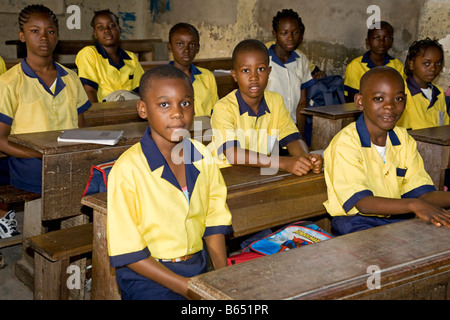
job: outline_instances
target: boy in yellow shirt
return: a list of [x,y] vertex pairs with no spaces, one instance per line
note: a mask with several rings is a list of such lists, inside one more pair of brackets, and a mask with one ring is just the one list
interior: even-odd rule
[[324,153],[325,177],[328,193],[328,200],[323,204],[332,217],[332,232],[336,235],[341,235],[399,221],[415,216],[436,225],[450,227],[450,214],[447,210],[450,206],[450,193],[436,190],[430,177],[424,169],[423,161],[417,149],[415,140],[408,134],[405,128],[396,126],[396,122],[401,116],[406,104],[405,84],[401,75],[391,67],[376,67],[364,74],[361,80],[361,90],[355,97],[355,103],[363,113],[358,120],[340,131],[332,140]]

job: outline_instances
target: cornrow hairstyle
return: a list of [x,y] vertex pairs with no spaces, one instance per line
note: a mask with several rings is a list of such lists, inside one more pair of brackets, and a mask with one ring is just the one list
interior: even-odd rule
[[433,47],[439,49],[442,55],[442,59],[444,64],[444,52],[443,47],[437,40],[433,40],[427,37],[427,38],[422,40],[414,41],[409,48],[405,62],[404,67],[405,74],[408,76],[412,76],[412,72],[409,67],[409,63],[414,60],[417,56],[421,54],[423,56],[428,48]]
[[296,12],[291,9],[283,9],[282,11],[278,11],[276,15],[273,19],[272,22],[272,27],[274,32],[277,32],[279,23],[280,20],[284,18],[291,18],[295,20],[297,20],[300,31],[300,33],[304,33],[305,31],[305,26],[302,21],[297,12]]
[[368,28],[367,37],[368,38],[370,38],[371,34],[375,31],[373,30],[378,30],[384,27],[385,27],[388,29],[392,36],[394,35],[394,30],[393,26],[389,23],[385,21],[379,21],[379,28],[376,28],[376,24],[377,22],[372,23],[370,27]]
[[30,5],[26,7],[19,13],[19,17],[18,19],[20,31],[23,31],[23,25],[29,21],[31,15],[37,13],[41,13],[48,14],[53,23],[56,27],[56,28],[59,32],[59,27],[58,20],[56,16],[53,12],[53,11],[46,7],[42,5]]
[[108,9],[103,9],[105,10],[94,11],[94,15],[91,21],[90,25],[94,28],[94,22],[96,18],[100,15],[105,14],[112,15],[115,19],[118,27],[120,27],[120,24],[118,16]]
[[199,43],[200,42],[200,38],[198,30],[192,25],[188,23],[181,22],[176,24],[170,29],[169,34],[169,44],[171,41],[173,36],[177,31],[182,30],[188,30],[193,36],[197,38],[197,42]]
[[238,55],[248,52],[257,51],[262,52],[267,58],[267,64],[269,64],[269,52],[267,48],[261,41],[254,39],[249,39],[241,41],[237,44],[233,51],[232,56],[232,61],[233,68],[234,70]]
[[166,64],[168,65],[161,65],[150,69],[146,71],[143,75],[140,80],[139,91],[140,97],[141,95],[141,100],[145,99],[147,92],[151,89],[151,85],[154,80],[171,79],[180,79],[185,81],[192,90],[192,85],[187,75],[182,71],[176,67],[172,65]]

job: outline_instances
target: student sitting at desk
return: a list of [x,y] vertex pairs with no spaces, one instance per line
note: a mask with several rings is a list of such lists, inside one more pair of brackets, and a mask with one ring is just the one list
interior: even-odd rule
[[355,103],[363,113],[357,121],[347,126],[334,137],[324,153],[325,177],[328,193],[328,199],[324,204],[328,212],[333,218],[331,223],[333,235],[341,235],[403,220],[415,215],[420,218],[436,225],[450,227],[450,212],[446,210],[450,205],[450,193],[436,190],[430,177],[424,168],[423,161],[417,150],[415,140],[407,133],[406,129],[395,125],[405,108],[406,98],[404,80],[397,71],[389,67],[376,67],[364,74],[361,80],[361,90],[355,97]]
[[308,58],[303,54],[296,50],[301,41],[302,34],[301,31],[304,27],[301,19],[297,13],[290,9],[284,9],[273,18],[273,34],[275,38],[275,44],[269,48],[270,65],[272,70],[270,74],[267,86],[267,90],[279,93],[283,98],[284,103],[291,117],[303,136],[305,132],[305,125],[306,117],[301,114],[301,110],[307,107],[307,89],[312,86],[315,82],[311,75]]
[[406,83],[406,88],[407,98],[405,110],[397,125],[413,130],[444,125],[449,125],[449,115],[448,115],[444,92],[442,88],[432,83],[442,70],[444,63],[444,54],[442,46],[437,41],[426,38],[426,39],[414,42],[409,48],[405,64],[405,72],[407,76]]
[[116,276],[123,299],[180,299],[188,297],[187,283],[189,278],[206,271],[207,257],[204,242],[215,269],[227,266],[227,259],[224,234],[231,233],[231,214],[226,204],[227,190],[221,173],[208,149],[201,143],[188,138],[194,115],[194,92],[188,77],[178,68],[168,65],[162,65],[149,70],[143,75],[140,85],[141,98],[138,102],[138,112],[141,117],[148,120],[149,126],[140,143],[133,146],[120,156],[109,174],[107,201],[107,238],[111,266],[116,268]]
[[[211,119],[211,125],[213,132],[212,153],[216,155],[219,160],[220,165],[228,165],[232,164],[282,169],[300,176],[306,174],[311,170],[317,173],[322,169],[322,156],[310,153],[283,102],[283,98],[277,92],[265,91],[270,73],[269,54],[265,45],[259,41],[250,39],[240,42],[235,48],[232,55],[233,68],[230,72],[240,88],[235,90],[216,103]],[[291,156],[271,156],[278,139],[280,147],[286,147]]]
[[186,23],[179,23],[170,28],[169,35],[168,50],[173,56],[174,60],[170,63],[184,72],[189,77],[194,89],[195,99],[195,116],[210,116],[214,105],[219,100],[218,96],[217,85],[214,74],[205,68],[197,67],[193,64],[195,57],[198,54],[200,46],[199,39],[199,34],[196,28],[190,24]]
[[366,44],[371,49],[364,54],[364,55],[354,59],[348,65],[345,72],[344,81],[345,96],[347,102],[354,102],[354,95],[359,92],[359,86],[362,75],[369,70],[377,66],[387,66],[395,69],[405,78],[403,65],[400,60],[392,57],[387,53],[392,47],[394,39],[394,29],[390,23],[383,21],[379,21],[379,27],[375,24],[371,25],[368,30]]
[[126,99],[138,99],[139,87],[139,82],[144,71],[135,54],[120,48],[120,36],[121,30],[118,17],[108,9],[106,10],[96,11],[92,20],[91,25],[94,31],[93,34],[96,41],[95,45],[86,47],[80,50],[76,57],[75,61],[78,68],[78,74],[89,98],[92,103],[106,101],[116,101],[116,93],[129,92],[123,95]]
[[42,185],[42,156],[39,152],[8,142],[9,134],[15,134],[70,129],[84,125],[83,112],[87,110],[91,105],[76,73],[53,61],[52,55],[58,40],[58,21],[56,15],[47,7],[40,5],[32,5],[24,8],[19,15],[19,39],[26,44],[27,56],[23,61],[10,69],[0,77],[0,151],[9,155],[10,177],[10,184],[20,189],[40,194]]

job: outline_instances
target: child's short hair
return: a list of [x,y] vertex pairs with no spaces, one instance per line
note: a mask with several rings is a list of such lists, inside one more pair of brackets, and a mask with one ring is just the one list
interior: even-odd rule
[[424,55],[427,49],[431,47],[435,47],[435,48],[439,49],[442,55],[443,63],[444,61],[444,52],[443,47],[437,40],[433,40],[427,37],[427,38],[422,40],[414,41],[409,48],[405,62],[404,67],[405,74],[408,76],[412,76],[412,72],[409,67],[409,63],[412,61],[420,54]]
[[182,23],[178,23],[173,26],[172,27],[169,32],[169,43],[170,43],[174,34],[178,31],[184,29],[189,31],[192,35],[196,37],[198,43],[200,40],[200,38],[198,30],[192,25],[188,23],[180,22]]
[[20,31],[23,31],[23,25],[28,22],[31,15],[37,13],[41,13],[48,14],[53,23],[56,27],[57,30],[59,30],[59,26],[57,16],[53,13],[54,12],[45,6],[41,5],[30,5],[22,9],[22,10],[19,14],[18,22]]
[[103,9],[105,10],[94,11],[94,15],[91,21],[90,25],[94,28],[94,22],[96,18],[100,15],[105,14],[112,15],[115,19],[118,27],[119,26],[120,28],[120,24],[118,16],[108,9]]
[[385,66],[380,66],[371,69],[362,75],[360,82],[360,92],[361,94],[365,90],[366,84],[371,77],[376,74],[385,73],[390,73],[397,77],[400,82],[404,85],[404,80],[401,74],[395,69],[391,67]]
[[151,84],[153,80],[170,79],[180,79],[185,81],[193,91],[192,85],[187,75],[182,71],[176,67],[172,65],[166,64],[168,65],[161,65],[148,70],[144,73],[140,80],[139,91],[140,96],[142,101],[145,97],[146,93],[151,89]]
[[303,34],[305,30],[305,27],[302,21],[297,12],[296,12],[291,9],[283,9],[282,11],[278,11],[276,15],[274,17],[272,21],[272,27],[274,32],[277,32],[278,28],[279,21],[284,18],[291,18],[295,20],[297,20],[301,35],[302,34]]
[[[394,30],[393,26],[389,23],[385,21],[381,21],[377,22],[372,23],[368,29],[367,36],[367,38],[370,38],[371,34],[376,30],[383,29],[381,28],[385,27],[388,29],[392,36],[394,35]],[[379,28],[377,28],[377,23],[379,23]]]
[[237,61],[237,56],[243,53],[251,51],[259,51],[263,53],[267,56],[267,64],[269,64],[269,52],[267,48],[263,43],[258,40],[254,39],[248,39],[240,42],[234,49],[232,55],[232,60],[233,68],[235,67],[236,59]]

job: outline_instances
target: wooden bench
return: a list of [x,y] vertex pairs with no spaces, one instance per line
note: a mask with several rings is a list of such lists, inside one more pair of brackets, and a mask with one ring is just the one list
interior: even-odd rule
[[[9,204],[25,203],[25,202],[40,198],[40,195],[38,194],[22,190],[10,185],[4,185],[0,187],[0,203]],[[23,238],[22,234],[17,235],[8,238],[0,239],[0,248],[9,246],[21,243]]]
[[[276,227],[294,221],[306,219],[322,220],[321,225],[326,229],[328,216],[322,204],[327,199],[327,192],[323,174],[309,174],[300,178],[283,171],[271,176],[261,176],[259,168],[233,166],[228,168],[221,169],[228,191],[227,203],[232,215],[234,232],[233,237],[241,237],[267,228]],[[106,192],[83,197],[81,203],[93,209],[94,237],[92,264],[92,281],[91,298],[95,300],[111,300],[120,299],[120,293],[116,281],[114,269],[110,267],[107,249],[106,232],[107,198]]]
[[130,100],[126,101],[102,102],[97,103],[93,103],[92,105],[84,114],[86,125],[90,127],[114,124],[126,123],[135,122],[146,122],[147,120],[140,118],[137,111],[137,100]]
[[[67,270],[71,262],[71,258],[79,258],[81,255],[92,252],[93,230],[92,223],[77,226],[59,230],[40,235],[30,238],[30,247],[35,251],[34,262],[34,285],[33,296],[35,300],[65,300],[69,298],[69,290],[67,282],[68,275]],[[80,271],[80,277],[76,280],[81,281],[84,277],[81,276],[82,272]]]
[[329,240],[260,258],[197,276],[190,280],[188,287],[205,299],[267,300],[356,299],[388,300],[399,299],[427,299],[431,300],[450,299],[450,228],[437,227],[417,218],[406,221],[395,223],[334,238]]
[[[120,45],[122,49],[127,50],[133,52],[138,55],[139,60],[145,61],[148,57],[148,55],[154,53],[154,43],[161,42],[163,41],[160,39],[134,39],[130,40],[121,40]],[[65,55],[76,55],[80,50],[86,46],[92,45],[95,43],[91,40],[59,40],[57,45],[54,51],[55,60],[58,61],[58,56]],[[22,58],[26,57],[26,47],[24,43],[19,40],[9,40],[5,41],[5,45],[12,45],[16,46],[16,58]]]
[[312,124],[311,149],[314,150],[324,149],[327,147],[331,140],[339,131],[352,122],[356,121],[362,111],[357,109],[356,105],[353,103],[346,103],[346,104],[326,106],[321,107],[305,108],[301,110],[301,113],[306,116],[312,116]]
[[438,190],[444,190],[445,173],[450,167],[450,125],[442,126],[409,131],[409,134],[417,141],[417,148],[423,159],[425,169],[431,177],[435,185]]

